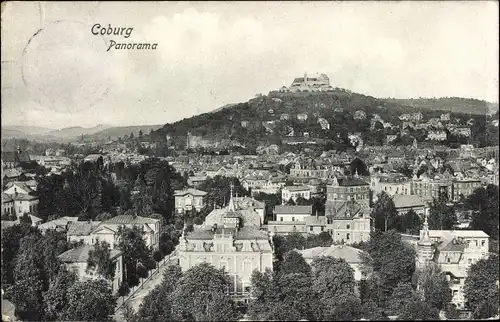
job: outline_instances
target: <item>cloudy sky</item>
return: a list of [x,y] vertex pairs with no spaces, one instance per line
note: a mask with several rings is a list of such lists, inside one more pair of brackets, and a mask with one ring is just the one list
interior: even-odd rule
[[[246,101],[254,96],[290,84],[294,77],[321,72],[329,75],[332,86],[378,97],[431,97],[456,96],[498,101],[498,2],[468,2],[329,2],[207,3],[126,2],[78,3],[12,2],[2,3],[2,125],[26,125],[59,128],[74,126],[163,124],[215,109],[226,104]],[[90,28],[97,23],[105,26],[134,28],[130,37],[93,35]],[[111,39],[117,43],[158,43],[157,50],[107,50]]]

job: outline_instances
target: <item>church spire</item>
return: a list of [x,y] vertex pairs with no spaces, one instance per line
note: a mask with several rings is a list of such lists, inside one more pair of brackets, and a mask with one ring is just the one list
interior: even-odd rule
[[229,204],[228,208],[229,206],[229,211],[235,211],[235,207],[234,203],[233,194],[234,185],[232,184],[231,183],[230,190],[230,197]]

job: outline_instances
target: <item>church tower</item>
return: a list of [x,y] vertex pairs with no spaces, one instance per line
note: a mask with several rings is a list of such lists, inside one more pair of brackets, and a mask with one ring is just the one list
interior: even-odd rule
[[424,267],[428,262],[432,260],[433,255],[433,251],[432,242],[429,236],[428,215],[428,211],[426,211],[425,216],[424,225],[423,223],[423,228],[420,232],[420,238],[417,244],[417,267]]

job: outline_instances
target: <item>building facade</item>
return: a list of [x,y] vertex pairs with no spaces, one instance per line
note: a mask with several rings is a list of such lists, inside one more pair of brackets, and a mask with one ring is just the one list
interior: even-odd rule
[[186,211],[190,211],[194,210],[199,211],[205,206],[204,201],[204,197],[207,193],[203,191],[191,188],[185,190],[179,191],[174,192],[175,202],[175,208],[177,213],[182,213]]
[[231,188],[231,198],[228,206],[222,209],[216,209],[209,214],[202,226],[189,233],[183,234],[177,247],[180,268],[184,271],[202,262],[207,262],[218,268],[224,268],[229,274],[233,283],[230,293],[234,296],[235,300],[247,301],[250,296],[250,278],[253,271],[263,272],[267,269],[273,269],[273,261],[274,253],[272,243],[267,232],[260,230],[260,215],[251,209],[241,209],[234,200]]

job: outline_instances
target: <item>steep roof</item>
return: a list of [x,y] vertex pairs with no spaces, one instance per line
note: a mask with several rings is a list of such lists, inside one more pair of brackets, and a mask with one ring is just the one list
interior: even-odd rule
[[15,185],[16,186],[28,192],[28,193],[34,191],[25,183],[27,182],[18,181],[14,181],[12,182],[8,182],[5,186],[4,190],[8,189]]

